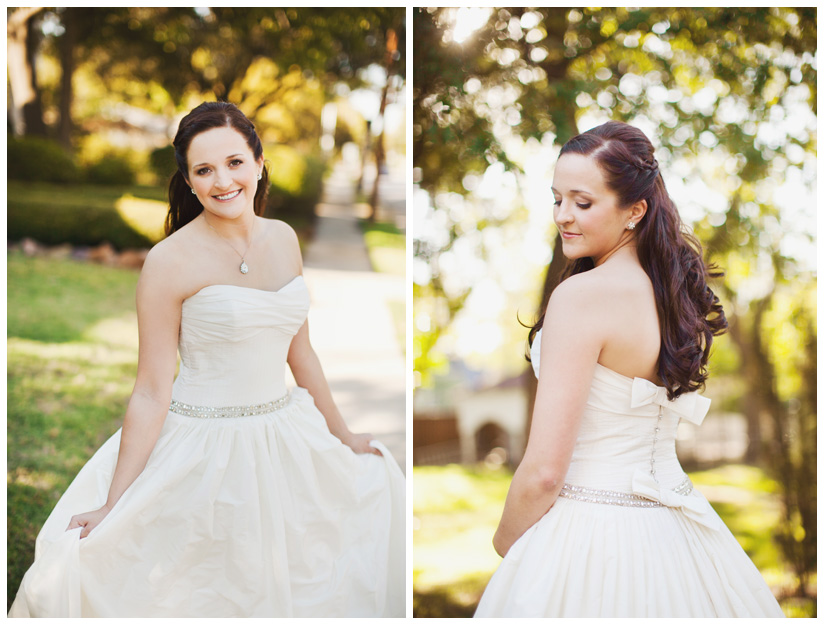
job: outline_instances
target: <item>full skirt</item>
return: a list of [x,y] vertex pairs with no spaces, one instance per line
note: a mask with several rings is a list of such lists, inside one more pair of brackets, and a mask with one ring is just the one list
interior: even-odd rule
[[404,477],[388,450],[377,442],[372,442],[385,456],[358,455],[329,433],[325,421],[306,390],[297,387],[284,408],[259,416],[208,419],[169,414],[146,467],[100,524],[82,541],[79,529],[65,531],[72,515],[100,508],[106,500],[119,449],[120,431],[114,434],[85,465],[51,513],[37,539],[34,562],[22,582],[9,617],[403,617],[405,592]]
[[784,617],[780,607],[758,571],[728,529],[720,522],[718,529],[713,529],[692,520],[675,508],[639,508],[586,502],[560,497],[545,516],[516,541],[491,579],[477,609],[477,617]]

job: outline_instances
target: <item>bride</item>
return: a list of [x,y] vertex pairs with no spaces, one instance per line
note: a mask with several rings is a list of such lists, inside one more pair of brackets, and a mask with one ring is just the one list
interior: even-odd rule
[[[50,515],[37,539],[35,561],[25,576],[9,615],[13,617],[324,617],[404,616],[404,478],[388,450],[368,434],[351,433],[337,408],[309,338],[306,318],[309,305],[297,236],[286,223],[261,217],[269,184],[260,140],[252,124],[232,103],[203,103],[182,119],[174,143],[178,170],[170,183],[166,238],[149,252],[137,286],[137,307],[140,342],[137,378],[121,430],[111,437],[82,469]],[[283,379],[287,362],[299,387],[288,393]],[[175,378],[177,350],[181,356],[180,374]]]
[[569,140],[562,148],[553,177],[554,217],[569,264],[564,279],[553,292],[531,334],[531,360],[539,378],[528,445],[511,484],[493,544],[503,560],[481,598],[476,617],[709,617],[782,616],[782,611],[756,568],[703,496],[695,490],[675,456],[676,429],[681,419],[700,424],[711,403],[697,393],[705,383],[712,339],[728,327],[722,308],[706,281],[714,275],[701,259],[699,243],[682,229],[678,213],[666,190],[650,143],[640,130],[619,122],[608,122]]

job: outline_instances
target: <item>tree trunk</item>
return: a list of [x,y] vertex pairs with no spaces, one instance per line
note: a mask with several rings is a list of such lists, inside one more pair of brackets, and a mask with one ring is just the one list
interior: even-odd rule
[[757,358],[743,328],[744,320],[734,312],[730,312],[727,316],[729,324],[729,333],[740,355],[741,364],[741,374],[746,384],[746,392],[742,399],[741,407],[746,419],[748,441],[743,460],[745,463],[757,465],[761,464],[763,460],[763,435],[761,421],[761,405],[759,397],[750,390],[760,386],[759,373],[756,369]]
[[376,166],[376,173],[370,200],[370,208],[369,221],[374,222],[376,218],[379,195],[379,182],[381,171],[385,163],[385,154],[384,139],[385,131],[384,116],[388,95],[391,77],[391,69],[395,61],[395,55],[397,51],[397,36],[394,28],[388,28],[386,38],[385,68],[386,74],[386,82],[382,92],[379,112],[379,116],[382,120],[381,131],[375,142],[374,151]]
[[77,8],[66,7],[62,16],[62,21],[65,31],[59,41],[59,50],[62,72],[61,78],[59,107],[60,117],[58,135],[58,141],[70,152],[72,148],[71,139],[73,127],[71,113],[71,107],[73,98],[72,79],[75,68],[74,56],[77,39]]
[[39,93],[37,89],[34,62],[37,39],[32,27],[33,18],[43,11],[43,7],[27,7],[18,9],[9,15],[7,21],[7,62],[12,106],[10,112],[12,123],[12,130],[15,135],[36,134],[45,135],[45,126],[43,122]]

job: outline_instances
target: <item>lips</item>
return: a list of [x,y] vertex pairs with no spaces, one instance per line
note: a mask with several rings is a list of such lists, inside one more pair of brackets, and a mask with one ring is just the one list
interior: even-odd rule
[[241,192],[241,190],[234,190],[236,191],[229,192],[225,194],[212,196],[216,199],[220,201],[227,201],[233,199],[238,196]]
[[562,237],[565,239],[571,239],[577,237],[582,235],[578,233],[562,232]]

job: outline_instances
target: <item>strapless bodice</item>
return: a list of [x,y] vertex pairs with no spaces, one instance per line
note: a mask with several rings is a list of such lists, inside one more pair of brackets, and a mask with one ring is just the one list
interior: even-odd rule
[[[629,378],[597,363],[595,369],[572,458],[565,482],[587,488],[625,492],[634,492],[634,481],[654,479],[656,485],[672,490],[684,482],[685,476],[676,455],[675,444],[678,425],[682,418],[700,425],[708,410],[710,401],[697,393],[684,394],[674,401],[668,401],[666,389],[642,378]],[[534,339],[531,349],[531,361],[537,377],[540,369],[540,353],[541,331]]]
[[282,397],[286,393],[285,378],[286,359],[291,340],[304,323],[309,309],[309,296],[303,277],[299,275],[276,292],[231,285],[209,285],[183,301],[179,343],[181,361],[180,370],[173,387],[173,400],[199,406],[225,407],[266,403]]

